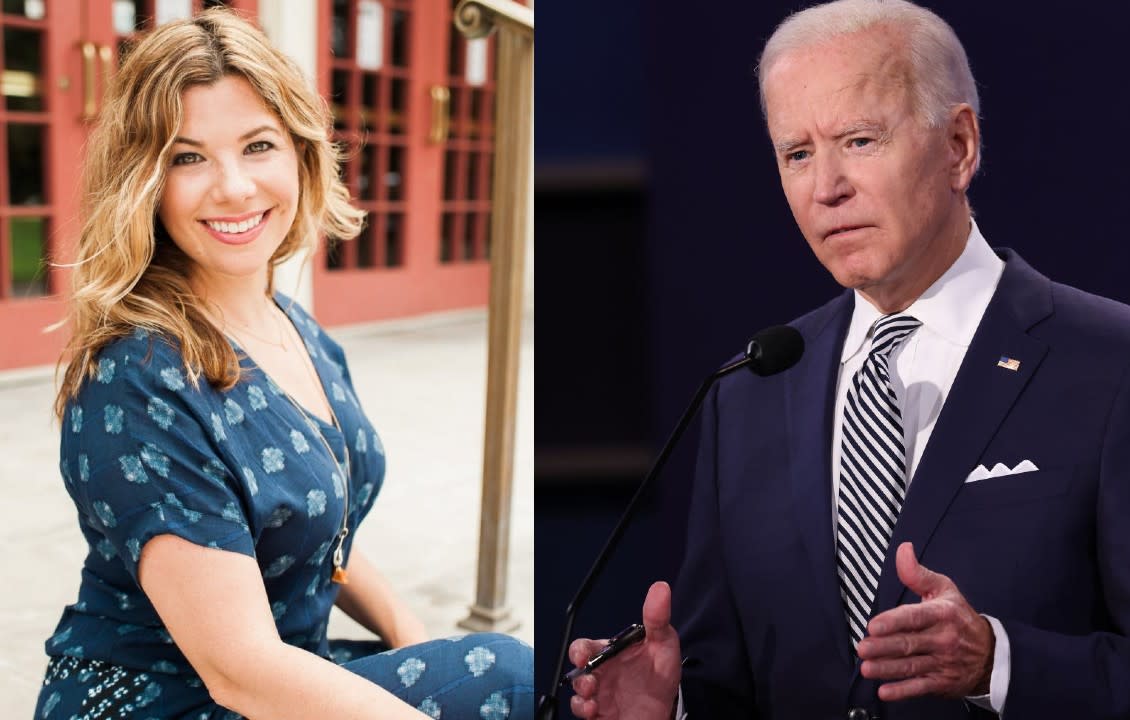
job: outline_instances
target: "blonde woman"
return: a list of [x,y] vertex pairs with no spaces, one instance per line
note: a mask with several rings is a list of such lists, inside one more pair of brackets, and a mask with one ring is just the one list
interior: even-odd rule
[[[488,634],[428,642],[421,622],[398,599],[372,564],[351,547],[351,537],[381,488],[385,465],[380,440],[358,405],[342,351],[303,310],[272,290],[273,267],[325,236],[356,236],[362,220],[340,182],[327,109],[290,61],[244,20],[221,9],[157,28],[129,53],[108,94],[105,112],[90,141],[84,176],[86,219],[77,250],[67,368],[55,408],[62,424],[61,472],[89,547],[77,603],[68,606],[46,648],[50,659],[35,718],[303,718],[532,718],[532,649],[509,637]],[[335,642],[324,636],[333,604],[381,637],[381,643]]]

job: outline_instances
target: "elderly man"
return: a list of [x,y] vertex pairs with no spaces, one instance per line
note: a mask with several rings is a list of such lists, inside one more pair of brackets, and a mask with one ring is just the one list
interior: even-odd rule
[[[573,712],[583,718],[846,718],[850,720],[1008,717],[1130,718],[1130,308],[1046,280],[1012,251],[991,249],[972,218],[966,192],[979,164],[978,94],[961,44],[943,19],[903,0],[839,0],[792,15],[769,38],[758,69],[763,105],[784,191],[798,226],[819,260],[847,290],[840,297],[792,323],[804,336],[807,352],[796,367],[771,379],[735,374],[720,382],[706,402],[685,559],[673,604],[666,584],[654,584],[643,605],[647,640],[574,683]],[[601,643],[578,639],[569,651],[579,667]]]

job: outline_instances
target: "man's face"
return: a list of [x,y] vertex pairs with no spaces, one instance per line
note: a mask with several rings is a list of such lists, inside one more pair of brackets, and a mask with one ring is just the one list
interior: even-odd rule
[[774,144],[783,189],[798,226],[818,258],[841,285],[859,290],[884,312],[902,310],[938,278],[960,253],[968,233],[968,216],[963,193],[973,170],[962,171],[961,158],[969,147],[954,137],[952,124],[931,130],[915,114],[906,64],[891,45],[889,32],[873,29],[786,54],[768,69],[764,84],[769,133]]

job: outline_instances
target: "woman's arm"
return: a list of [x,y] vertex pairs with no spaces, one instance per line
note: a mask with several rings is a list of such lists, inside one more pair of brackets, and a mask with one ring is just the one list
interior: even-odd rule
[[258,565],[253,558],[232,552],[202,547],[172,535],[159,535],[143,547],[139,569],[140,583],[174,640],[201,677],[215,702],[252,720],[307,720],[311,718],[333,718],[343,720],[419,720],[427,717],[373,683],[305,650],[284,643],[277,633]]
[[423,623],[398,597],[386,579],[377,568],[354,546],[347,567],[349,583],[341,586],[335,604],[350,617],[367,629],[378,635],[392,647],[396,648],[423,642],[429,639]]

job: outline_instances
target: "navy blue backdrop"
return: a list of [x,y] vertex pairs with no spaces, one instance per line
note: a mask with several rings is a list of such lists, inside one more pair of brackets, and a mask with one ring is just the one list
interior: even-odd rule
[[[562,610],[644,468],[641,458],[658,447],[702,378],[741,347],[756,329],[789,320],[829,298],[839,289],[811,255],[785,204],[760,114],[753,70],[760,47],[778,21],[802,3],[775,0],[682,4],[644,0],[539,2],[536,107],[536,284],[538,316],[536,388],[536,667],[539,692],[546,686],[559,638]],[[1130,5],[998,2],[926,2],[953,25],[967,50],[982,97],[983,164],[970,192],[979,225],[992,244],[1015,248],[1037,269],[1062,282],[1129,302],[1127,203],[1130,181],[1130,96],[1124,29],[1130,25]],[[637,618],[644,591],[651,579],[673,579],[681,551],[682,519],[694,449],[692,433],[578,622],[580,634],[604,635]]]

